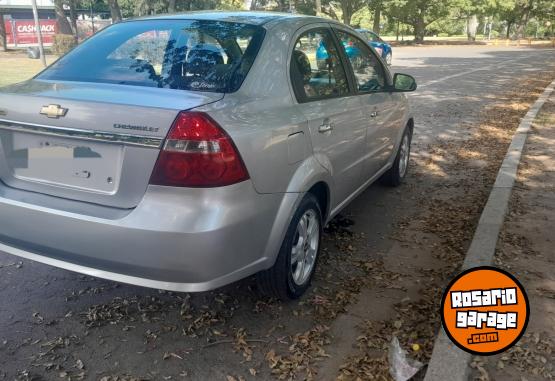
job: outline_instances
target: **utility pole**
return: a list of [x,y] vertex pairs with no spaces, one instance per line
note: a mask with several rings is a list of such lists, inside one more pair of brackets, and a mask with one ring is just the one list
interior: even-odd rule
[[41,31],[40,28],[40,24],[38,14],[37,4],[36,0],[32,0],[32,6],[35,25],[35,33],[37,37],[38,44],[40,57],[43,65],[45,67],[47,66],[45,57]]

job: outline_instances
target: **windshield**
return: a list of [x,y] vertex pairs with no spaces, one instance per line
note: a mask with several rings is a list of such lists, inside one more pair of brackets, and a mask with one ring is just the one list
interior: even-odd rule
[[217,21],[195,20],[144,20],[119,23],[103,30],[77,47],[39,75],[37,79],[107,83],[190,90],[220,92],[232,92],[238,89],[249,71],[263,39],[264,29],[260,27],[246,24]]

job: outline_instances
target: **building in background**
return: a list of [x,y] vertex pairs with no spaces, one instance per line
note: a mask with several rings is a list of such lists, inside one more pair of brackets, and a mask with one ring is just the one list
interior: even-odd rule
[[[35,24],[33,18],[31,0],[0,0],[0,15],[3,15],[6,32],[6,38],[8,47],[24,47],[37,44],[37,40],[35,32]],[[76,13],[78,17],[77,24],[77,33],[80,40],[87,37],[106,26],[111,24],[111,20],[103,18],[109,15],[105,12],[93,12],[89,9],[78,9]],[[43,42],[45,46],[51,45],[53,41],[53,36],[57,33],[58,29],[55,11],[54,0],[37,0],[38,14]],[[66,15],[69,15],[69,11],[66,11]]]
[[[6,35],[7,45],[12,47],[32,45],[37,43],[35,31],[35,24],[33,18],[33,14],[30,0],[0,0],[0,11],[4,18],[4,22],[6,29]],[[38,13],[42,36],[45,45],[51,44],[53,36],[57,30],[57,26],[53,0],[37,0]]]

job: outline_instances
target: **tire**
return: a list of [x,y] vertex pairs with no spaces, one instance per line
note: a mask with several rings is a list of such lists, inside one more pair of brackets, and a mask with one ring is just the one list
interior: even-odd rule
[[387,64],[387,65],[391,66],[392,62],[392,53],[390,52],[388,52],[385,57],[384,59]]
[[[274,266],[257,274],[257,283],[262,293],[283,300],[296,299],[302,296],[309,287],[316,268],[323,230],[322,221],[322,215],[318,201],[313,194],[308,193],[302,200],[289,225]],[[303,239],[298,230],[303,228],[300,220],[304,221],[308,239]],[[296,257],[298,261],[294,263],[293,252],[294,248],[297,253]],[[308,270],[304,266],[309,266]]]
[[405,178],[408,171],[408,167],[410,155],[410,146],[412,138],[412,130],[408,125],[404,132],[394,161],[392,166],[382,177],[383,182],[387,185],[392,186],[397,186],[401,184]]

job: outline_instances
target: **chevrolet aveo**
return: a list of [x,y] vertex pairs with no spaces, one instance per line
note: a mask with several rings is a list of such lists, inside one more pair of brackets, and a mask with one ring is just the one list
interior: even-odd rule
[[[261,290],[283,299],[299,297],[308,288],[317,262],[323,226],[371,183],[380,177],[393,186],[400,183],[407,172],[413,124],[404,92],[416,89],[414,78],[401,74],[391,75],[385,63],[354,29],[330,20],[304,16],[246,12],[208,12],[154,17],[119,23],[102,30],[29,81],[0,89],[0,251],[84,274],[147,287],[188,292],[211,290],[256,273]],[[350,61],[342,41],[361,50],[356,63]],[[323,45],[327,53],[325,65],[317,65],[316,52]]]

